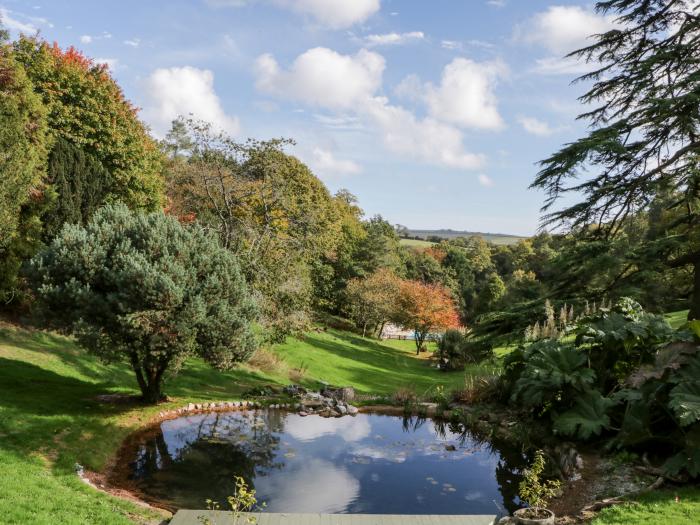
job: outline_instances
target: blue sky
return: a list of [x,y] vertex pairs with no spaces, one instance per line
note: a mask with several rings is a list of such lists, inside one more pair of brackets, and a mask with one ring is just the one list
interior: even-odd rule
[[290,152],[304,160],[332,191],[345,187],[358,196],[367,214],[380,213],[392,222],[415,228],[447,228],[531,235],[537,229],[543,194],[527,189],[541,160],[586,130],[574,117],[583,109],[576,100],[586,86],[570,84],[587,66],[562,58],[567,52],[587,43],[587,35],[607,30],[614,21],[594,13],[591,3],[562,0],[203,0],[40,1],[0,0],[0,15],[12,33],[40,31],[43,37],[64,47],[74,45],[96,60],[106,62],[128,97],[141,108],[141,118],[161,137],[174,116],[192,113],[241,138],[291,137],[298,143]]

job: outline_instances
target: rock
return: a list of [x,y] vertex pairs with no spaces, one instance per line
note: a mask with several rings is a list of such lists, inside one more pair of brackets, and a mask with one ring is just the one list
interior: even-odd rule
[[302,396],[307,393],[307,390],[301,386],[292,384],[293,385],[288,385],[283,388],[283,393],[292,397],[298,397]]
[[517,522],[513,517],[507,516],[502,518],[497,522],[497,525],[513,525],[517,523]]
[[195,409],[195,404],[191,403],[190,402],[187,406],[187,410],[190,411],[196,410]]
[[359,409],[357,407],[350,405],[348,405],[347,408],[347,414],[353,416],[354,416],[359,413]]
[[305,417],[309,415],[308,413],[304,411],[300,411],[299,413],[298,411],[298,415],[302,417]]
[[344,415],[348,413],[348,410],[346,406],[342,405],[338,405],[336,409],[336,410],[340,415]]
[[317,393],[307,393],[301,400],[301,404],[306,407],[321,407],[327,405],[324,397]]
[[455,445],[450,444],[446,444],[445,446],[445,450],[448,451],[456,451],[456,449]]
[[355,398],[355,391],[353,387],[348,387],[332,388],[328,387],[321,390],[321,394],[326,397],[331,398],[335,400],[347,402],[352,402]]

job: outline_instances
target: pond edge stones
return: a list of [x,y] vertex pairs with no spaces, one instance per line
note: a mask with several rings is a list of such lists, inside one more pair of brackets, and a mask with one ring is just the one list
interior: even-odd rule
[[189,403],[181,408],[158,412],[158,420],[172,419],[185,415],[206,412],[216,412],[267,408],[275,410],[281,410],[296,411],[300,416],[317,415],[324,417],[341,417],[347,415],[354,416],[359,413],[359,409],[348,403],[355,398],[355,390],[351,387],[332,388],[326,387],[320,392],[307,392],[304,388],[297,385],[289,385],[284,388],[284,393],[297,399],[297,403],[274,403],[266,405],[260,402],[249,401],[245,400],[239,401],[225,401],[198,403]]

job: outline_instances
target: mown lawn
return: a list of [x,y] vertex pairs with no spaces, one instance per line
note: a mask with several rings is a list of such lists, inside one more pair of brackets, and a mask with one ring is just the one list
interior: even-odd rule
[[166,392],[174,401],[164,406],[152,407],[113,405],[97,402],[96,396],[109,393],[136,393],[135,381],[130,370],[122,364],[106,365],[79,349],[68,338],[0,324],[0,524],[120,524],[138,522],[160,523],[163,516],[93,490],[78,479],[74,467],[77,462],[90,470],[101,471],[127,435],[163,410],[180,406],[191,401],[239,399],[244,391],[256,386],[290,383],[285,371],[290,367],[306,366],[304,382],[315,385],[320,381],[341,385],[355,385],[361,392],[387,394],[409,384],[421,395],[438,384],[457,388],[464,383],[464,373],[445,374],[431,367],[425,357],[417,358],[413,341],[377,342],[340,331],[311,333],[302,341],[291,339],[273,350],[287,361],[282,370],[265,373],[246,367],[227,373],[215,372],[199,360],[191,360],[183,371],[166,385]]
[[700,521],[700,489],[691,487],[674,490],[664,490],[652,493],[639,497],[638,502],[604,509],[590,525],[697,525]]
[[[103,404],[97,401],[96,396],[109,393],[137,393],[130,369],[121,364],[105,365],[75,346],[69,338],[0,324],[0,524],[96,524],[161,523],[162,515],[95,491],[80,481],[74,472],[76,462],[95,472],[102,470],[127,435],[153,418],[159,411],[180,406],[188,402],[238,399],[248,389],[264,385],[289,383],[289,370],[304,369],[303,382],[315,387],[320,381],[340,385],[353,385],[362,393],[387,395],[401,388],[410,388],[422,396],[441,384],[448,389],[462,387],[466,377],[489,373],[494,365],[469,368],[465,373],[443,373],[431,367],[425,355],[416,358],[413,341],[375,341],[337,330],[311,332],[302,340],[292,339],[272,349],[282,363],[264,373],[246,366],[228,373],[217,373],[198,360],[191,360],[179,375],[169,380],[165,390],[173,401],[157,407]],[[610,509],[601,514],[595,525],[646,523],[698,523],[694,518],[700,511],[700,494],[695,488],[679,491],[680,503],[674,502],[674,493],[662,492],[644,497],[640,505]]]

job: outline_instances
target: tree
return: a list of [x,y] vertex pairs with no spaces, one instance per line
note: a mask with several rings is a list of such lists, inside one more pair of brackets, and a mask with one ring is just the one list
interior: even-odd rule
[[321,181],[299,160],[285,153],[284,148],[292,141],[280,139],[239,143],[223,133],[215,133],[207,123],[188,119],[186,124],[192,143],[191,154],[185,159],[175,159],[167,176],[169,211],[179,217],[194,217],[208,229],[217,233],[223,246],[238,256],[244,275],[257,297],[266,334],[274,341],[282,340],[288,334],[308,327],[313,290],[310,272],[314,262],[324,254],[332,252],[338,240],[340,227],[333,199]]
[[110,75],[105,65],[95,63],[73,47],[63,50],[56,44],[50,45],[38,38],[21,36],[13,45],[14,58],[21,64],[46,108],[51,139],[62,137],[99,161],[114,179],[110,194],[132,208],[153,211],[163,206],[162,155],[146,128],[138,119],[137,110],[124,96],[120,88]]
[[94,156],[87,154],[80,148],[60,137],[56,142],[49,157],[48,168],[48,181],[56,195],[55,201],[44,214],[42,218],[45,239],[50,239],[58,233],[64,223],[84,224],[105,201],[111,189],[113,182],[111,175]]
[[3,300],[14,291],[17,272],[26,253],[32,254],[41,234],[37,230],[36,204],[44,200],[45,187],[42,182],[45,173],[48,144],[46,112],[39,97],[33,92],[32,86],[21,66],[17,63],[10,47],[4,43],[0,34],[0,299]]
[[387,269],[380,269],[364,279],[356,278],[349,281],[347,285],[346,294],[348,308],[351,319],[363,330],[363,337],[365,337],[368,327],[378,328],[383,326],[391,317],[395,309],[396,299],[402,281],[391,271]]
[[417,354],[422,350],[426,337],[433,331],[459,327],[459,316],[452,298],[447,289],[439,285],[422,283],[417,281],[403,281],[400,286],[396,304],[396,309],[392,317],[393,321],[402,326],[414,330]]
[[[612,240],[620,231],[628,218],[648,208],[655,198],[671,189],[674,196],[668,207],[676,212],[675,220],[666,227],[664,236],[649,247],[671,267],[692,267],[694,276],[688,318],[700,319],[700,103],[700,77],[697,72],[700,49],[700,4],[687,0],[605,0],[596,3],[598,12],[618,15],[616,28],[598,36],[592,45],[571,54],[597,64],[594,70],[578,79],[593,82],[593,86],[581,97],[581,102],[596,105],[579,117],[590,121],[592,129],[588,135],[568,145],[541,163],[542,168],[531,186],[547,191],[544,225],[569,225],[594,239]],[[573,193],[583,196],[583,201],[553,212],[553,204],[566,194]],[[583,172],[589,167],[594,169],[589,175]]]
[[47,325],[75,335],[79,344],[106,361],[126,361],[133,369],[144,400],[153,404],[162,398],[161,388],[166,372],[175,373],[191,355],[198,355],[217,368],[225,369],[249,357],[256,347],[250,324],[254,319],[256,310],[235,257],[220,246],[215,238],[196,225],[187,227],[159,212],[146,215],[131,212],[123,205],[110,205],[99,210],[85,226],[67,224],[48,246],[38,253],[31,261],[29,276]]

